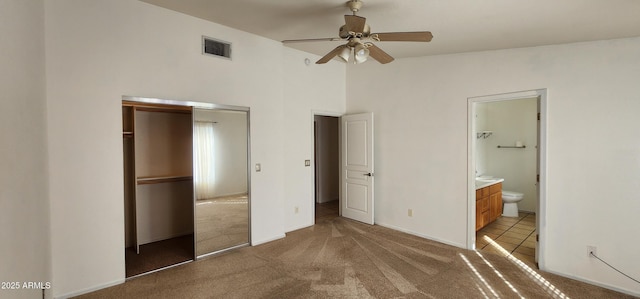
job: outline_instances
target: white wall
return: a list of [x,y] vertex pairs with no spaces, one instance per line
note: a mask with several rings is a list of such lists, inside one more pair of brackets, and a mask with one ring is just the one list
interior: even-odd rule
[[[484,146],[486,157],[485,173],[489,175],[504,178],[503,189],[511,191],[523,193],[525,197],[517,204],[520,211],[536,212],[537,197],[536,190],[537,159],[536,155],[537,135],[537,98],[531,99],[513,100],[485,103],[487,127],[494,132],[488,139],[481,139],[476,147]],[[526,147],[522,149],[504,148],[498,148],[497,145],[508,146],[514,146],[517,141],[522,142]]]
[[323,203],[339,199],[340,194],[339,182],[340,166],[339,161],[340,157],[339,138],[339,127],[340,121],[338,117],[334,117],[315,115],[316,131],[315,143],[316,151],[316,181],[317,195],[316,202]]
[[[640,101],[638,97],[637,80],[640,76],[640,38],[406,59],[399,59],[388,65],[369,63],[347,68],[347,111],[374,111],[376,118],[376,223],[399,228],[466,248],[468,202],[467,161],[467,98],[472,97],[543,88],[548,88],[548,154],[547,183],[546,218],[542,219],[545,258],[541,265],[544,269],[640,295],[640,286],[586,255],[587,244],[597,246],[599,255],[634,277],[640,277],[640,240],[632,238],[640,229],[640,219],[636,216],[640,208],[640,140],[638,136]],[[407,208],[413,208],[413,217],[407,217]]]
[[[285,47],[284,76],[284,133],[286,137],[283,144],[285,179],[286,183],[284,211],[286,232],[312,225],[314,221],[313,140],[313,113],[338,116],[345,112],[346,74],[345,64],[335,61],[322,65],[313,64],[320,58]],[[305,167],[304,160],[312,160],[311,167]],[[305,58],[309,58],[311,62],[308,66],[304,62]],[[298,213],[294,212],[298,206]]]
[[[49,212],[47,178],[47,166],[45,81],[44,24],[44,2],[40,0],[28,1],[0,1],[0,83],[0,195],[0,282],[22,282],[26,281],[51,282]],[[5,290],[1,289],[0,298],[39,298],[42,290],[36,289]]]
[[[262,173],[251,173],[252,213],[252,243],[257,244],[284,237],[285,227],[291,227],[292,219],[293,206],[300,197],[291,195],[300,192],[311,192],[310,181],[302,181],[308,188],[291,179],[293,185],[289,185],[289,178],[307,174],[302,162],[311,156],[311,109],[344,110],[344,66],[312,67],[304,66],[301,52],[285,48],[280,43],[133,0],[89,1],[55,0],[45,4],[48,121],[53,279],[54,296],[73,294],[124,281],[124,238],[121,118],[121,96],[128,95],[198,101],[251,107],[251,163],[262,163]],[[202,55],[200,46],[202,34],[233,43],[233,61]],[[288,148],[295,140],[306,146]],[[288,163],[295,160],[297,168],[292,172]],[[289,107],[297,101],[304,102],[303,106]],[[297,132],[294,128],[310,128]]]

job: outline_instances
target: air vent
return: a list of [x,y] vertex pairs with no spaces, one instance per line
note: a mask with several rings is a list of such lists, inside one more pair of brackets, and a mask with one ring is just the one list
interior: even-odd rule
[[211,55],[231,59],[231,43],[226,42],[218,40],[203,36],[202,40],[203,54]]

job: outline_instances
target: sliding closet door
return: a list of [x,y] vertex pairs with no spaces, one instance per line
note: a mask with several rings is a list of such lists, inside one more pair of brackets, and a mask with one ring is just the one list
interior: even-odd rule
[[249,126],[248,110],[206,109],[194,108],[193,138],[194,154],[194,185],[195,209],[196,256],[202,256],[242,246],[249,245],[249,185],[248,168]]

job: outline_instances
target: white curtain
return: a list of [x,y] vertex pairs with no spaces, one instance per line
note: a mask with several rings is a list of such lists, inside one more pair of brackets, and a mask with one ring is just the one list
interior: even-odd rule
[[196,121],[194,130],[195,148],[194,152],[195,158],[194,176],[196,199],[198,200],[211,198],[215,196],[215,156],[214,123],[210,122],[204,122]]

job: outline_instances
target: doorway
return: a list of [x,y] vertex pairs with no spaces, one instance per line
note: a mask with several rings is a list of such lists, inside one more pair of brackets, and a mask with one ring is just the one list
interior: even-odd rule
[[[468,163],[469,174],[468,248],[472,249],[509,254],[525,262],[542,265],[544,233],[541,229],[545,213],[544,207],[545,193],[545,160],[546,138],[545,134],[546,104],[546,89],[469,98],[469,156]],[[500,206],[491,208],[484,205],[483,196],[501,198],[506,190],[524,194],[523,199],[517,203],[518,209],[513,214],[514,204],[503,212],[503,203],[492,198],[486,203]],[[484,213],[494,215],[495,210],[499,211],[497,217],[484,217]],[[488,182],[495,185],[484,187]]]
[[340,137],[339,130],[340,118],[336,116],[320,115],[314,115],[313,130],[314,128],[314,194],[313,198],[314,202],[314,221],[317,222],[323,219],[331,219],[339,216],[340,178]]

